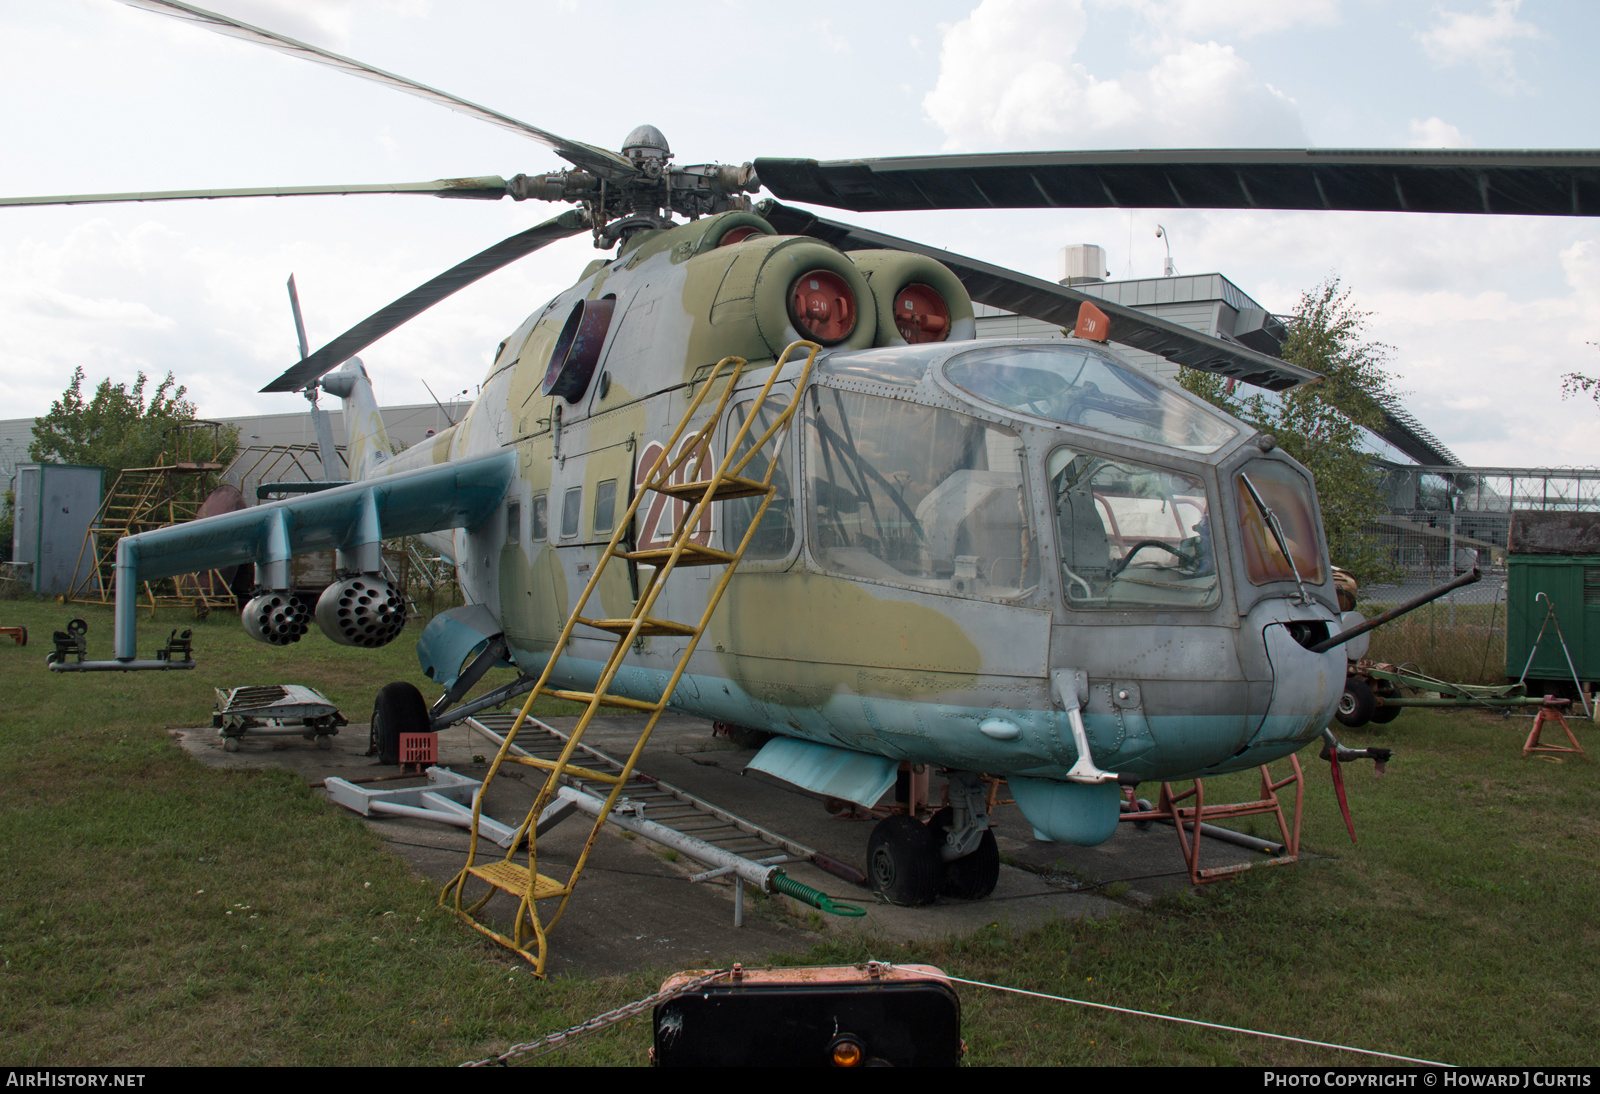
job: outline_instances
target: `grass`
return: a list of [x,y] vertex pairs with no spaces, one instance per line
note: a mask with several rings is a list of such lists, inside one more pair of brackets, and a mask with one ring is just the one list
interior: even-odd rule
[[[251,644],[231,619],[196,626],[197,670],[182,674],[51,676],[42,665],[50,631],[76,613],[89,620],[92,656],[109,654],[110,614],[32,601],[0,601],[0,623],[30,627],[30,646],[0,645],[0,849],[0,1058],[14,1064],[455,1064],[564,1028],[654,990],[669,969],[640,970],[626,977],[538,982],[435,905],[436,889],[413,874],[357,818],[324,804],[287,771],[202,769],[166,736],[165,725],[205,723],[215,686],[290,680],[322,689],[359,723],[379,682],[420,678],[407,640],[374,654],[335,646],[315,634],[289,652]],[[1600,883],[1600,766],[1581,757],[1519,757],[1527,719],[1410,710],[1392,725],[1345,733],[1351,744],[1388,744],[1397,754],[1383,780],[1362,764],[1346,774],[1360,845],[1346,837],[1322,765],[1307,751],[1306,862],[1261,871],[1110,920],[1062,922],[1019,935],[997,901],[993,925],[966,937],[903,946],[846,934],[788,964],[877,959],[930,962],[969,979],[1462,1064],[1586,1064],[1593,1058],[1599,1008],[1592,973]],[[1364,1064],[1370,1059],[960,986],[971,1064]],[[555,1063],[644,1063],[649,1018],[590,1036],[546,1060]],[[1208,801],[1251,796],[1253,773],[1208,783]],[[159,628],[141,623],[141,653]],[[1574,724],[1587,747],[1596,735]]]
[[[1506,616],[1504,605],[1475,604],[1455,605],[1454,626],[1450,622],[1449,606],[1435,601],[1372,631],[1369,659],[1399,665],[1415,665],[1437,679],[1469,684],[1505,684]],[[1369,616],[1378,613],[1379,607],[1364,608]]]

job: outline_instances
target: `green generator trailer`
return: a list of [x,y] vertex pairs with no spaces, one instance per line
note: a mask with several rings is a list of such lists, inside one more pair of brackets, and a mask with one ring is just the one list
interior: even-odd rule
[[[1506,675],[1514,680],[1526,673],[1529,695],[1552,693],[1574,697],[1574,676],[1588,689],[1600,682],[1600,513],[1517,511],[1512,514],[1508,545]],[[1552,607],[1556,618],[1546,624]]]

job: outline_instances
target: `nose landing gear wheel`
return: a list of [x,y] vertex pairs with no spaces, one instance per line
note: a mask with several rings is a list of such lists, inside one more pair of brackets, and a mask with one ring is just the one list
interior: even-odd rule
[[885,818],[875,827],[869,840],[868,860],[870,885],[892,905],[913,906],[928,904],[938,895],[944,877],[944,864],[939,854],[939,836],[931,827],[904,814]]

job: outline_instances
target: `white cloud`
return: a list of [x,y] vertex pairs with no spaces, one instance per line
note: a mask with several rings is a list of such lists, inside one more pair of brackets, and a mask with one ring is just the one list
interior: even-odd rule
[[970,15],[945,30],[938,83],[922,102],[927,115],[946,133],[946,148],[988,147],[1267,146],[1304,144],[1305,135],[1295,102],[1259,79],[1230,46],[1190,41],[1175,43],[1151,68],[1102,79],[1072,60],[1088,26],[1082,0],[984,0]]
[[1291,3],[1280,0],[1100,0],[1105,4],[1133,8],[1160,30],[1182,37],[1189,37],[1222,33],[1244,37],[1286,30],[1301,26],[1328,26],[1338,22],[1342,0],[1297,0]]
[[1480,14],[1439,10],[1433,26],[1417,36],[1428,58],[1441,65],[1474,64],[1493,83],[1508,91],[1520,85],[1514,65],[1513,48],[1517,42],[1535,40],[1545,35],[1535,26],[1516,17],[1523,0],[1491,0],[1490,11]]
[[825,49],[834,54],[848,54],[854,49],[848,37],[835,31],[832,19],[820,19],[813,22],[812,28],[814,39],[822,44]]
[[1471,147],[1473,143],[1457,126],[1448,123],[1434,115],[1424,121],[1412,119],[1410,123],[1410,138],[1407,146],[1415,148],[1458,148]]

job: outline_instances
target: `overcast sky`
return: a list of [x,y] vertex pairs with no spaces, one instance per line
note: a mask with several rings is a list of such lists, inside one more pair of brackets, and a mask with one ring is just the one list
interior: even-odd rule
[[[577,140],[614,148],[641,121],[661,127],[681,163],[740,162],[762,155],[834,158],[971,150],[1232,146],[1598,148],[1600,4],[1551,0],[926,0],[913,4],[715,2],[680,8],[647,3],[384,0],[210,0],[212,8],[408,76]],[[1600,464],[1600,406],[1560,400],[1562,372],[1599,372],[1600,224],[1592,219],[1237,212],[1043,210],[889,214],[845,218],[1053,279],[1064,243],[1105,245],[1113,277],[1159,276],[1165,252],[1154,227],[1165,224],[1180,273],[1223,272],[1273,311],[1292,311],[1301,292],[1337,275],[1371,315],[1371,337],[1391,346],[1395,381],[1415,415],[1470,465]],[[469,254],[554,213],[551,206],[379,196],[0,210],[0,418],[42,414],[81,363],[92,381],[174,371],[206,416],[292,410],[299,396],[255,393],[297,358],[284,281],[295,272],[313,346]],[[413,180],[553,170],[565,164],[539,145],[403,94],[107,0],[0,0],[0,195]],[[382,403],[410,403],[476,387],[496,343],[579,272],[594,253],[583,236],[552,247],[466,290],[362,353]]]

